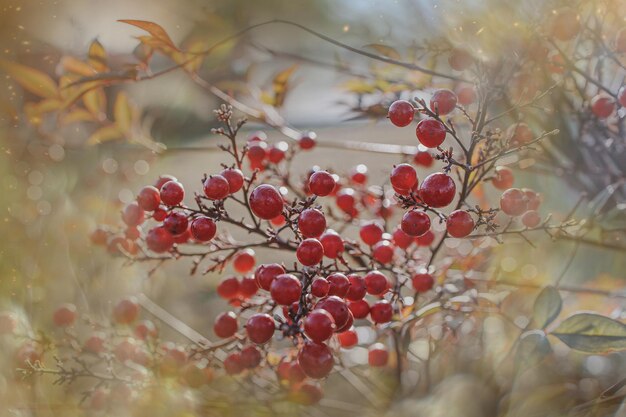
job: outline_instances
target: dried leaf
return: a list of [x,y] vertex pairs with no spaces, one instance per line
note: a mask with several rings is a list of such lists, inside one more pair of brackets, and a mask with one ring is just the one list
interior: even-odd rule
[[117,96],[114,105],[114,118],[115,122],[119,129],[123,132],[128,132],[131,127],[133,115],[132,114],[132,108],[127,96],[125,92],[120,92]]
[[123,134],[116,125],[109,125],[101,128],[97,130],[88,138],[87,143],[89,145],[93,145],[108,141],[120,139],[123,137]]
[[626,350],[626,325],[620,322],[601,315],[590,313],[578,313],[564,320],[551,334],[555,336],[571,348],[579,351],[591,353],[605,353],[611,351],[622,350]]
[[562,305],[561,297],[557,289],[551,286],[547,286],[540,292],[535,301],[533,309],[533,322],[535,326],[542,329],[544,328],[554,321],[561,311]]
[[178,49],[173,42],[165,30],[159,25],[153,22],[148,21],[136,20],[119,20],[120,22],[129,24],[140,28],[151,34],[155,38],[172,48],[178,51]]
[[105,116],[106,110],[106,96],[104,92],[103,88],[97,88],[86,92],[83,96],[83,102],[85,106],[97,119],[102,120],[107,116]]
[[45,73],[27,66],[13,62],[0,60],[0,70],[4,71],[20,85],[24,89],[42,98],[57,98],[59,94],[56,82],[49,76]]
[[96,38],[91,44],[88,53],[88,61],[91,66],[98,72],[104,72],[108,70],[107,61],[107,57],[106,52],[104,48],[100,42]]
[[65,71],[71,73],[82,76],[92,76],[96,74],[96,71],[89,64],[71,56],[66,56],[61,59],[61,65]]

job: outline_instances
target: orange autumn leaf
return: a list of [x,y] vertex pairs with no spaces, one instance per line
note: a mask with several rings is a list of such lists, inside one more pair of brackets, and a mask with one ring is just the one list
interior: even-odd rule
[[119,20],[120,22],[135,26],[140,28],[151,34],[155,38],[162,42],[166,45],[178,51],[178,49],[173,42],[165,30],[159,25],[153,22],[148,21],[136,20],[130,20],[122,19],[124,20]]

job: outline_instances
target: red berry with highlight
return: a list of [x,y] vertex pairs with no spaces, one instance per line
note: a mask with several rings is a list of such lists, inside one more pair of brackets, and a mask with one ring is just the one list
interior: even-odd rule
[[320,379],[326,377],[331,371],[334,365],[334,360],[332,352],[325,343],[306,343],[301,349],[297,358],[299,364],[306,375],[311,378],[316,379]]
[[185,194],[183,186],[179,182],[175,181],[167,181],[160,189],[160,198],[163,203],[168,206],[173,206],[177,205],[181,203],[183,199]]
[[273,318],[267,314],[257,313],[249,318],[246,324],[246,331],[249,338],[253,343],[259,344],[263,344],[269,341],[273,336],[275,329],[275,324]]
[[291,274],[281,274],[276,277],[271,284],[270,291],[272,299],[279,305],[290,305],[299,300],[302,292],[302,286],[297,277]]
[[344,245],[343,240],[336,232],[332,230],[328,230],[320,236],[319,240],[323,247],[324,256],[333,259],[338,258],[345,248]]
[[416,171],[411,165],[407,164],[400,164],[395,166],[391,173],[390,178],[391,183],[394,188],[410,190],[414,188],[417,184],[418,180]]
[[305,334],[310,340],[319,343],[326,341],[331,337],[336,329],[336,326],[333,318],[331,314],[325,310],[321,309],[317,309],[308,314],[304,321],[303,326]]
[[356,301],[360,300],[364,298],[367,292],[367,290],[364,278],[359,275],[355,274],[351,274],[346,277],[349,282],[349,287],[347,292],[345,298],[351,301]]
[[329,275],[326,279],[330,285],[328,295],[334,295],[344,299],[348,291],[350,286],[350,282],[348,278],[342,273],[337,272]]
[[454,180],[449,176],[443,173],[433,173],[426,177],[420,186],[419,190],[419,194],[424,203],[432,207],[438,208],[447,206],[453,201],[456,191],[456,186]]
[[230,277],[225,279],[220,282],[216,289],[217,294],[222,298],[226,300],[230,300],[234,298],[238,295],[239,291],[239,282],[236,277]]
[[205,216],[201,216],[196,218],[191,222],[190,231],[194,239],[201,242],[206,242],[211,240],[216,234],[217,229],[215,222],[210,218]]
[[233,168],[228,168],[224,170],[219,174],[227,180],[229,187],[229,194],[233,194],[240,190],[243,186],[245,179],[243,173],[239,169]]
[[53,316],[53,321],[56,326],[61,327],[67,327],[73,325],[77,318],[76,305],[67,303],[62,305],[54,311]]
[[222,312],[215,320],[213,329],[216,335],[221,338],[227,338],[233,336],[237,332],[238,328],[237,318],[234,312]]
[[446,223],[446,227],[448,232],[452,237],[461,238],[466,236],[470,234],[474,227],[475,223],[471,216],[467,211],[461,210],[454,210],[448,217]]
[[329,292],[330,288],[330,283],[324,278],[316,278],[311,285],[311,294],[318,298],[322,298],[327,296]]
[[326,196],[332,193],[336,186],[336,182],[332,175],[325,171],[315,171],[309,178],[308,182],[309,190],[314,194],[318,196]]
[[325,310],[329,312],[333,318],[337,327],[340,328],[345,325],[348,320],[350,316],[350,312],[346,303],[340,298],[336,296],[328,296],[318,301],[316,305],[315,304],[315,309],[321,309]]
[[387,349],[384,345],[380,343],[376,343],[369,348],[368,355],[368,362],[370,366],[375,367],[383,367],[387,365],[389,358],[389,354]]
[[255,278],[260,288],[269,291],[272,283],[278,275],[285,274],[284,268],[280,265],[276,263],[270,264],[263,264],[257,267],[255,273]]
[[367,273],[364,278],[365,283],[366,287],[368,293],[372,295],[381,295],[386,293],[389,287],[389,283],[385,275],[378,271],[374,270]]
[[283,198],[273,185],[263,184],[256,187],[250,195],[250,207],[255,215],[262,219],[269,220],[282,214],[283,206]]
[[425,273],[417,273],[412,278],[412,284],[415,291],[420,292],[424,292],[428,291],[433,288],[434,283],[434,279],[431,274]]
[[318,239],[309,238],[300,242],[296,251],[296,256],[298,260],[302,265],[307,266],[312,266],[317,264],[321,262],[324,255],[324,250],[322,245]]
[[425,212],[416,210],[411,210],[406,212],[402,218],[400,227],[403,232],[407,235],[412,236],[420,236],[428,232],[431,226],[431,222],[429,216]]
[[207,178],[204,183],[204,192],[206,197],[211,200],[220,200],[225,199],[229,195],[230,191],[229,187],[229,183],[226,178],[220,175],[212,175]]
[[233,266],[236,271],[240,273],[244,274],[250,271],[254,268],[256,261],[255,256],[255,252],[251,249],[248,248],[240,251],[234,256],[233,261]]
[[354,318],[361,319],[365,318],[369,314],[370,308],[369,304],[364,299],[360,299],[362,300],[353,301],[348,304],[348,307]]
[[441,145],[444,141],[446,137],[446,130],[444,125],[440,121],[430,118],[426,118],[419,122],[416,128],[416,134],[417,138],[421,144],[428,148],[435,148]]
[[318,237],[323,233],[326,228],[326,220],[324,214],[320,210],[311,208],[310,209],[306,209],[301,212],[298,218],[298,227],[303,236],[307,238],[314,238]]
[[388,113],[388,118],[395,126],[402,127],[409,125],[412,121],[414,117],[415,111],[414,107],[410,102],[403,100],[398,100],[393,102],[389,108]]
[[370,315],[375,324],[380,324],[390,322],[393,315],[393,311],[392,306],[387,300],[380,300],[372,305],[370,308]]
[[305,150],[309,150],[315,147],[316,144],[317,136],[315,132],[308,132],[306,133],[305,133],[300,137],[298,142],[301,149]]
[[384,231],[380,225],[374,222],[370,222],[362,226],[359,231],[359,235],[362,241],[368,245],[371,246],[380,241],[384,232]]
[[448,114],[454,110],[456,106],[457,102],[457,98],[456,94],[452,91],[448,89],[440,89],[435,91],[431,98],[430,103],[430,109],[434,112],[440,115],[444,115]]

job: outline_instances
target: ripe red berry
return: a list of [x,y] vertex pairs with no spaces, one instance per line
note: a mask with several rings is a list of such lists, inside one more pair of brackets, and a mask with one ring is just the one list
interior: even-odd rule
[[242,363],[241,356],[240,352],[234,352],[229,354],[223,362],[224,368],[227,374],[232,375],[236,375],[242,372],[244,368]]
[[389,358],[389,354],[387,349],[384,345],[380,343],[376,343],[369,348],[368,355],[368,362],[370,366],[375,367],[383,367],[387,365]]
[[455,93],[448,89],[439,89],[434,92],[431,98],[430,103],[430,109],[434,112],[440,115],[444,115],[448,114],[454,110],[456,106],[457,102],[457,98]]
[[513,144],[520,145],[527,143],[533,140],[534,136],[532,131],[529,126],[525,123],[517,123],[510,126],[507,130],[506,135]]
[[353,183],[360,184],[365,184],[367,181],[367,173],[368,169],[366,165],[362,164],[359,164],[351,170],[351,173],[350,178]]
[[541,195],[532,190],[527,188],[523,188],[521,191],[523,192],[527,200],[527,209],[530,210],[537,210],[541,203]]
[[533,228],[537,226],[541,223],[541,217],[537,211],[535,210],[528,210],[522,215],[521,220],[524,225],[529,228]]
[[319,240],[323,247],[324,255],[329,258],[334,259],[340,256],[340,254],[345,250],[343,240],[334,230],[328,230],[320,236]]
[[278,216],[282,213],[283,207],[283,198],[273,185],[263,184],[256,187],[251,194],[249,199],[250,207],[255,215],[262,219],[268,220]]
[[314,194],[318,196],[326,196],[332,193],[335,188],[336,184],[335,180],[331,174],[325,171],[315,171],[309,178],[308,182],[309,190]]
[[75,323],[77,316],[76,305],[68,303],[62,305],[54,311],[53,316],[53,321],[56,326],[61,327],[67,327],[72,325]]
[[236,253],[233,259],[233,266],[236,271],[240,273],[244,274],[250,271],[254,268],[256,261],[255,256],[255,252],[251,249],[247,248]]
[[602,94],[598,94],[592,98],[591,103],[591,109],[595,116],[601,119],[605,119],[609,117],[614,112],[616,108],[616,104],[614,99],[608,95]]
[[458,99],[458,103],[464,106],[468,106],[475,102],[476,98],[476,91],[474,87],[470,86],[460,86],[456,92]]
[[346,277],[349,282],[349,287],[347,292],[345,298],[351,301],[356,301],[360,300],[364,298],[367,292],[367,290],[364,278],[359,275],[355,274],[351,274]]
[[255,368],[259,366],[262,360],[262,354],[255,346],[251,345],[246,347],[241,350],[241,363],[243,367],[247,369],[251,369]]
[[204,185],[204,192],[207,198],[211,200],[221,200],[227,197],[230,193],[229,184],[228,180],[224,177],[220,175],[211,175],[205,180]]
[[154,220],[159,222],[164,220],[167,215],[167,211],[163,209],[159,208],[157,208],[154,212],[153,214],[153,218]]
[[105,347],[105,334],[102,332],[96,332],[89,336],[85,341],[83,346],[84,350],[97,354],[103,352]]
[[302,286],[297,277],[291,274],[280,274],[273,281],[270,288],[270,293],[273,300],[280,305],[290,305],[299,300],[302,292]]
[[347,330],[346,331],[339,333],[337,336],[341,347],[347,349],[352,347],[358,344],[358,336],[355,330]]
[[404,214],[402,218],[400,227],[404,233],[410,236],[420,236],[428,232],[431,226],[431,222],[429,216],[425,212],[416,210],[410,210]]
[[178,182],[177,178],[171,175],[161,175],[157,180],[154,185],[157,190],[161,189],[163,185],[169,181],[173,181]]
[[424,292],[428,291],[433,288],[434,283],[434,279],[431,274],[425,273],[417,273],[412,278],[412,284],[415,291],[420,292]]
[[185,194],[183,186],[178,181],[173,180],[165,183],[160,189],[160,198],[162,202],[166,205],[170,206],[174,206],[180,204],[183,199]]
[[138,203],[132,202],[125,207],[122,215],[122,219],[125,224],[129,226],[136,226],[141,224],[144,220],[144,210],[140,207]]
[[433,232],[429,230],[429,231],[424,234],[424,235],[416,237],[415,240],[418,246],[430,246],[434,240],[434,236],[435,237]]
[[508,215],[513,216],[519,216],[527,210],[527,202],[524,193],[520,190],[516,188],[512,188],[505,191],[502,195],[500,201],[500,206],[503,212]]
[[444,141],[446,137],[446,127],[439,121],[432,118],[426,118],[419,122],[416,128],[416,136],[420,143],[426,147],[431,148],[435,148],[441,145]]
[[139,305],[134,297],[131,297],[126,299],[122,300],[114,307],[113,312],[113,318],[116,323],[123,324],[127,324],[131,323],[137,319],[139,315]]
[[346,276],[341,273],[337,272],[329,275],[326,279],[330,285],[328,295],[334,295],[344,299],[348,291],[350,286],[350,282]]
[[556,38],[561,41],[566,41],[570,40],[576,36],[580,30],[581,25],[577,13],[573,10],[569,8],[562,8],[555,13],[550,23],[550,33]]
[[331,314],[325,310],[321,309],[317,309],[310,312],[304,320],[303,326],[305,334],[308,338],[314,342],[320,343],[329,339],[333,334],[336,329],[336,326],[333,318]]
[[219,174],[227,180],[229,188],[229,194],[233,194],[240,190],[243,186],[245,179],[243,173],[239,169],[233,168],[228,168],[224,170]]
[[307,133],[303,133],[298,142],[301,149],[305,150],[309,150],[315,147],[316,143],[317,136],[315,132],[305,132]]
[[449,176],[443,173],[433,173],[426,177],[420,186],[419,190],[419,194],[424,203],[432,207],[438,208],[447,206],[453,201],[456,191],[456,186],[454,180]]
[[310,208],[302,211],[298,218],[298,227],[300,231],[305,238],[317,238],[323,233],[326,227],[326,220],[324,215],[319,209]]
[[355,193],[352,188],[342,188],[337,194],[336,199],[336,203],[339,208],[345,213],[353,217],[356,213],[356,206],[355,208],[356,200],[354,195]]
[[364,299],[360,299],[362,300],[353,301],[348,304],[348,307],[354,318],[358,319],[362,319],[366,317],[369,313],[370,308],[368,303]]
[[281,141],[272,146],[269,150],[267,156],[268,159],[271,163],[276,164],[280,163],[285,157],[285,153],[288,149],[288,145],[285,141]]
[[380,272],[376,270],[367,273],[364,278],[365,283],[368,293],[372,295],[381,295],[385,293],[389,288],[389,284],[386,276]]
[[316,305],[315,304],[315,309],[322,309],[328,311],[334,319],[337,328],[341,328],[348,321],[350,314],[347,304],[340,298],[336,296],[328,296],[318,301]]
[[137,324],[134,329],[134,333],[137,338],[141,340],[146,340],[150,337],[157,337],[158,331],[155,325],[152,321],[148,320],[143,320]]
[[191,237],[191,233],[189,229],[187,227],[183,232],[177,235],[173,235],[173,237],[174,243],[181,244],[188,242]]
[[372,255],[373,259],[374,259],[382,264],[387,264],[391,262],[393,258],[394,252],[394,248],[390,241],[386,240],[381,240],[372,247]]
[[311,285],[311,294],[318,298],[322,298],[328,295],[330,287],[330,283],[324,278],[316,278]]
[[398,247],[402,249],[407,249],[413,242],[413,237],[405,233],[401,228],[402,227],[398,227],[393,231],[392,237],[394,244]]
[[388,112],[388,117],[391,122],[395,125],[399,127],[403,127],[409,125],[412,121],[414,117],[415,111],[414,107],[410,102],[403,100],[395,100],[390,106]]
[[272,283],[275,279],[278,276],[285,273],[284,268],[280,265],[276,263],[270,264],[263,264],[257,267],[255,274],[255,278],[260,288],[269,291]]
[[140,191],[137,196],[137,202],[142,209],[146,211],[153,211],[157,209],[161,201],[159,191],[156,187],[152,186],[144,186]]
[[446,223],[446,227],[448,232],[452,237],[461,238],[466,236],[470,234],[474,227],[475,223],[471,216],[467,211],[461,210],[454,210],[448,217]]
[[432,166],[434,162],[434,158],[433,157],[429,152],[425,151],[418,151],[414,156],[414,163],[417,165],[426,167],[430,167]]
[[258,292],[259,287],[255,278],[253,277],[243,277],[239,285],[239,296],[245,300],[250,298]]
[[302,265],[307,266],[312,266],[317,264],[321,262],[324,254],[324,250],[322,245],[318,239],[309,238],[300,242],[296,251],[296,256],[298,260]]
[[410,164],[403,163],[395,166],[391,173],[390,177],[390,181],[393,187],[399,189],[412,190],[416,186],[418,181],[417,174],[414,168]]
[[375,324],[380,324],[390,322],[393,315],[393,309],[391,304],[386,300],[380,300],[372,305],[370,308],[370,315]]
[[362,241],[368,245],[371,246],[380,241],[384,232],[382,228],[378,223],[374,222],[369,222],[361,227],[359,231],[359,235]]
[[237,332],[238,328],[237,318],[234,312],[222,312],[215,320],[213,329],[216,335],[221,338],[227,338],[233,336]]
[[216,232],[216,225],[214,221],[210,218],[205,216],[201,216],[196,218],[191,222],[190,231],[194,239],[201,242],[206,242],[211,240],[215,236]]
[[230,277],[221,281],[218,285],[216,289],[217,294],[223,299],[230,300],[234,298],[238,295],[239,289],[239,282],[236,277]]
[[512,170],[506,167],[502,166],[496,166],[494,174],[494,178],[492,179],[492,183],[494,187],[501,190],[505,190],[509,188],[513,185],[514,181],[514,176]]
[[270,219],[270,224],[271,222],[272,226],[277,227],[283,226],[286,222],[286,221],[283,215],[282,214]]
[[348,319],[344,325],[338,328],[337,328],[336,332],[339,333],[343,332],[349,329],[353,326],[354,322],[354,318],[353,315],[349,309],[348,310]]
[[249,318],[246,324],[246,331],[249,338],[253,343],[259,344],[263,344],[269,341],[273,336],[275,329],[275,324],[273,318],[267,314],[257,313]]
[[254,164],[260,164],[267,156],[267,143],[260,141],[249,141],[247,147],[248,147],[246,155],[250,162]]
[[331,351],[325,343],[307,343],[301,348],[297,358],[299,364],[306,375],[311,378],[316,379],[320,379],[326,377],[332,369],[334,365],[334,359]]
[[458,48],[453,48],[450,53],[448,58],[448,62],[451,68],[457,71],[463,71],[469,67],[473,62],[473,58],[471,54],[464,49]]
[[186,215],[180,212],[171,211],[166,217],[163,223],[163,227],[169,231],[173,235],[178,235],[186,231],[188,227],[188,219]]

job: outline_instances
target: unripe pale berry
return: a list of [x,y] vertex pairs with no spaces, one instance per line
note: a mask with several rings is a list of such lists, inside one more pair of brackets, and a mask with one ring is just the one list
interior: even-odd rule
[[527,210],[527,202],[524,193],[520,190],[516,188],[512,188],[505,191],[502,195],[500,201],[500,206],[503,212],[508,215],[513,216],[519,216]]
[[131,323],[137,319],[139,315],[139,305],[134,297],[131,297],[126,299],[122,300],[114,307],[113,312],[113,318],[115,322],[122,324],[127,324]]
[[126,206],[122,214],[122,219],[126,225],[131,226],[136,226],[144,222],[144,211],[137,202],[132,202]]
[[53,321],[56,326],[61,327],[67,327],[72,325],[75,323],[77,316],[76,305],[68,303],[60,306],[53,314]]
[[469,67],[473,62],[473,58],[471,54],[464,49],[458,48],[453,48],[450,53],[448,58],[448,62],[451,68],[457,71],[463,71]]
[[572,39],[579,33],[581,25],[577,13],[573,10],[569,8],[562,8],[555,13],[550,22],[550,33],[556,38],[561,41],[567,41]]
[[541,223],[541,217],[537,211],[535,210],[531,210],[527,211],[522,215],[521,220],[524,225],[529,228],[533,228],[537,226]]

